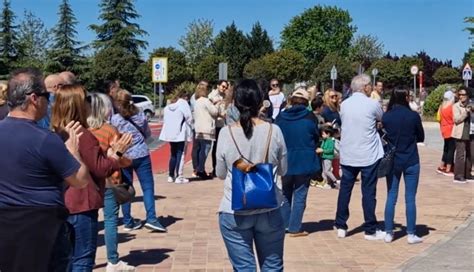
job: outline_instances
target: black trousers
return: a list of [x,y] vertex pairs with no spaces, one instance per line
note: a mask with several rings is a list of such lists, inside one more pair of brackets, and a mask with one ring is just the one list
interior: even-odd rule
[[215,174],[216,162],[217,162],[216,158],[216,154],[218,138],[220,131],[223,128],[217,127],[216,128],[216,135],[215,137],[216,139],[213,144],[212,151],[212,167],[213,174]]
[[454,156],[456,148],[456,139],[452,138],[446,138],[448,139],[444,139],[444,144],[442,160],[445,164],[448,164],[453,165],[454,161]]

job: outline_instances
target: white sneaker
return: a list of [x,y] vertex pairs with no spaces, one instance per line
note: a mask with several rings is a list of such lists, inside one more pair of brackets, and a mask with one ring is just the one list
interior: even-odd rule
[[181,183],[179,184],[185,183],[189,183],[189,179],[184,178],[184,177],[181,176],[177,178],[175,182],[176,183]]
[[345,238],[347,233],[347,230],[341,229],[337,229],[337,237],[340,238]]
[[366,234],[364,236],[365,239],[369,241],[382,240],[385,238],[386,234],[384,231],[377,230],[376,233],[370,235]]
[[134,266],[128,265],[126,262],[120,261],[116,264],[113,264],[109,262],[107,263],[106,272],[125,272],[134,271],[136,270]]
[[168,183],[172,183],[176,181],[171,177],[168,177],[167,181]]
[[408,244],[415,244],[422,243],[423,241],[423,239],[414,234],[408,234],[407,238]]
[[393,234],[387,233],[386,234],[384,238],[385,243],[391,243],[393,240]]

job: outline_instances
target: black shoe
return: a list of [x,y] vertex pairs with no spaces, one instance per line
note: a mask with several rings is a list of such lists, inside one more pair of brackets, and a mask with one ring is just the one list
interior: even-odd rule
[[210,177],[207,173],[203,172],[198,172],[197,175],[200,179],[205,180],[212,179],[212,177]]

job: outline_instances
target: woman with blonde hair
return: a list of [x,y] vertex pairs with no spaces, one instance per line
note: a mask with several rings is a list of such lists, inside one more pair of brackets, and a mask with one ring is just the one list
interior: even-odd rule
[[340,109],[340,94],[333,89],[329,89],[325,91],[323,99],[325,106],[321,114],[324,119],[326,123],[334,124],[335,123],[339,126],[341,125],[341,121],[339,113]]
[[[133,178],[133,170],[137,174],[143,193],[143,200],[146,212],[146,216],[145,227],[149,229],[164,232],[168,230],[160,223],[156,215],[155,202],[154,181],[153,177],[150,153],[145,140],[151,136],[151,132],[144,112],[139,110],[133,103],[131,94],[127,90],[121,89],[117,92],[114,102],[116,112],[111,119],[111,124],[117,128],[120,133],[130,133],[132,136],[132,144],[130,148],[124,155],[128,158],[132,160],[132,166],[122,169],[122,176],[125,183],[132,184]],[[129,231],[140,229],[143,225],[141,220],[135,219],[131,216],[131,203],[122,204],[124,230]]]
[[[111,176],[107,177],[106,181],[104,199],[104,239],[106,247],[107,257],[108,261],[106,269],[107,272],[118,271],[135,271],[135,267],[129,265],[125,262],[119,260],[118,249],[118,238],[117,229],[119,213],[119,206],[114,195],[113,186],[121,183],[121,171],[115,171]],[[91,111],[87,119],[89,130],[98,140],[101,148],[103,152],[111,153],[113,144],[120,136],[116,128],[107,123],[113,112],[113,108],[111,100],[106,94],[98,93],[89,94]],[[121,157],[121,166],[126,167],[131,164],[131,160],[125,157]]]
[[205,164],[207,157],[212,145],[216,138],[215,135],[215,126],[216,118],[219,114],[219,109],[208,98],[208,93],[207,88],[202,88],[198,87],[196,93],[196,100],[194,112],[195,128],[195,136],[199,151],[197,163],[197,176],[202,179],[207,179],[212,178],[205,172]]
[[119,161],[122,154],[128,149],[132,137],[124,135],[112,145],[112,156],[108,156],[100,147],[99,143],[92,133],[87,130],[88,126],[87,119],[88,113],[90,106],[87,102],[86,91],[81,85],[75,84],[62,86],[56,97],[55,103],[52,109],[52,113],[51,124],[54,131],[65,138],[67,124],[73,121],[79,122],[82,127],[81,131],[82,135],[79,144],[79,151],[84,163],[88,168],[93,182],[89,182],[86,188],[81,189],[70,187],[66,189],[65,196],[65,202],[70,214],[67,221],[73,226],[75,240],[71,266],[71,271],[92,271],[94,264],[97,245],[98,225],[98,210],[103,207],[104,199],[105,179],[114,172],[120,169],[120,165]]
[[6,81],[0,81],[0,120],[4,119],[8,114],[9,110],[8,111],[7,98],[7,92],[8,86]]

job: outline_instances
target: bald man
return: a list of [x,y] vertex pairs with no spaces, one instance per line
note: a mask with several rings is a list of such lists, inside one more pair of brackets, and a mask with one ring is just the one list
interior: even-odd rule
[[76,76],[70,71],[64,71],[60,73],[59,74],[59,75],[62,79],[65,85],[66,84],[72,84],[76,83]]
[[58,92],[59,88],[62,84],[65,84],[63,78],[58,74],[52,74],[48,76],[47,76],[44,81],[47,91],[54,95],[55,94]]

